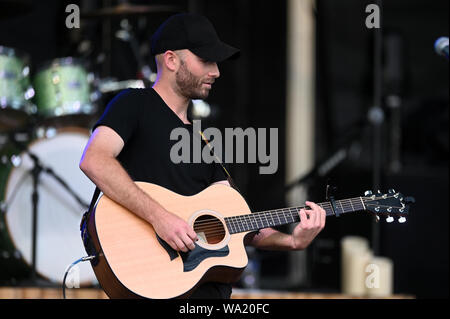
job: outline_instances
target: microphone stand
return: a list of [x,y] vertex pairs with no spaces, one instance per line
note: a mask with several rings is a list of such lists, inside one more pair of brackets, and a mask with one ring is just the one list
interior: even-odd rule
[[37,283],[36,264],[36,253],[37,247],[36,249],[37,239],[37,219],[38,209],[39,195],[38,190],[39,178],[43,168],[40,163],[37,157],[31,154],[30,157],[33,161],[34,165],[33,169],[31,171],[33,181],[32,202],[32,259],[31,272],[30,279],[32,283]]
[[32,243],[31,272],[29,280],[29,284],[37,286],[38,285],[44,285],[37,277],[36,267],[37,247],[37,222],[38,212],[39,196],[38,187],[40,180],[41,173],[44,172],[51,176],[63,186],[75,199],[79,204],[87,208],[89,205],[82,200],[70,187],[70,186],[49,167],[42,165],[37,155],[29,151],[24,145],[17,141],[13,134],[12,135],[11,141],[29,156],[33,163],[33,168],[30,170],[33,182],[32,195]]

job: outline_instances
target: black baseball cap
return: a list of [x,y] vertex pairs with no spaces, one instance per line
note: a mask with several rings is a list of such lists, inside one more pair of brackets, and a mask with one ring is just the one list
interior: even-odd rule
[[160,26],[151,38],[151,54],[155,56],[168,50],[177,50],[188,49],[196,55],[205,60],[215,62],[220,62],[229,59],[237,58],[240,54],[240,50],[225,43],[220,40],[211,22],[205,17],[199,14],[187,13],[182,13],[171,16],[164,22]]

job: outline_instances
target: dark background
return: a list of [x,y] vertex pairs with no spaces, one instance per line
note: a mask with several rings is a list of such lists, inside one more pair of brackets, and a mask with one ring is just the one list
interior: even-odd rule
[[[367,116],[374,100],[373,92],[374,30],[365,28],[365,6],[376,1],[347,0],[341,1],[317,0],[312,14],[316,17],[316,122],[315,159],[320,163],[341,147],[351,147],[350,156],[326,176],[311,178],[307,184],[311,200],[323,202],[326,182],[330,181],[338,187],[336,198],[359,196],[374,185],[373,160],[380,154],[379,188],[383,191],[393,188],[417,199],[406,224],[379,224],[379,254],[394,259],[394,292],[412,294],[420,298],[448,297],[448,61],[434,52],[433,43],[439,36],[448,36],[448,0],[385,0],[382,6],[382,107],[385,117],[381,132],[381,149],[374,149],[374,135]],[[279,169],[274,175],[259,175],[258,164],[235,164],[230,167],[232,175],[254,211],[285,207],[285,142],[286,76],[289,66],[286,61],[287,1],[227,0],[188,0],[168,1],[133,1],[134,4],[177,4],[182,10],[203,13],[214,23],[221,40],[242,49],[240,60],[219,64],[221,76],[207,101],[219,111],[208,123],[220,128],[230,127],[279,128]],[[116,1],[69,1],[43,0],[33,4],[33,10],[22,16],[0,20],[0,45],[21,49],[30,55],[32,70],[45,61],[64,56],[83,57],[91,63],[91,69],[100,77],[112,76],[120,80],[137,78],[137,65],[129,45],[112,36],[119,27],[120,19],[111,19],[110,49],[106,51],[104,60],[97,61],[102,50],[103,19],[83,19],[83,12],[114,5]],[[295,290],[337,291],[340,287],[339,239],[347,235],[360,235],[372,240],[374,234],[373,217],[363,214],[328,219],[326,228],[307,250],[309,279],[305,283],[285,288]],[[392,111],[387,101],[389,95],[400,96],[401,141],[400,150],[402,166],[400,170],[389,170],[392,143],[390,138]],[[150,64],[148,40],[159,24],[168,17],[170,13],[155,13],[143,18],[129,18],[140,44],[141,56]],[[261,275],[286,274],[290,271],[285,265],[288,253],[258,252],[257,256],[262,262]],[[65,6],[70,3],[78,3],[82,12],[81,28],[69,30],[65,26]],[[79,49],[80,40],[90,40],[90,49],[84,52]],[[105,106],[111,96],[103,96],[101,107]]]

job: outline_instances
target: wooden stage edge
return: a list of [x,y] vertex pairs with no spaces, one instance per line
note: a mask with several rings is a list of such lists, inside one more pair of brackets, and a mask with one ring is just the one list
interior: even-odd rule
[[[290,292],[255,290],[233,289],[232,299],[380,299],[380,297],[352,296],[336,293],[312,293]],[[63,299],[62,288],[50,288],[28,287],[0,287],[0,299]],[[89,288],[79,288],[77,289],[66,289],[66,299],[108,299],[107,295],[101,289]],[[390,296],[382,297],[382,299],[414,299],[414,296],[408,295],[392,295]]]

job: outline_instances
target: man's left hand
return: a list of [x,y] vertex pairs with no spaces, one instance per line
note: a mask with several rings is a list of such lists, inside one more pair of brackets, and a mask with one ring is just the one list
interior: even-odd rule
[[312,209],[301,209],[299,213],[300,217],[300,223],[297,225],[292,233],[292,246],[294,250],[302,250],[306,248],[325,226],[326,214],[325,210],[313,202],[306,201],[306,205]]

